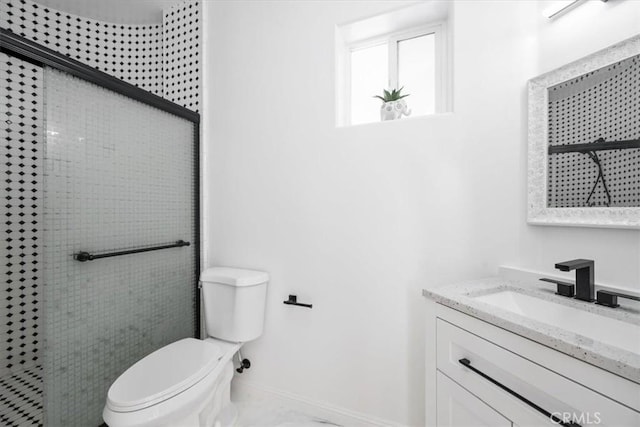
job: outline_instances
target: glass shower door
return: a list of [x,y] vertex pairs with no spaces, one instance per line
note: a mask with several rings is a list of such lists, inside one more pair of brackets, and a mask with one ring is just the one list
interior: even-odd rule
[[[54,69],[45,69],[44,100],[46,115],[45,120],[43,261],[44,265],[44,409],[46,426],[99,426],[108,386],[126,369],[145,355],[177,339],[194,336],[196,329],[197,211],[197,146],[194,142],[197,124]],[[181,240],[192,245],[99,259],[83,262],[73,259],[80,251],[98,254],[169,244]]]

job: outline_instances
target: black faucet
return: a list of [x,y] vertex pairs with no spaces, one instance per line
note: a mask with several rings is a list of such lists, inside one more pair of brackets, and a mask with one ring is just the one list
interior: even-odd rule
[[594,261],[585,259],[577,259],[555,264],[555,268],[564,271],[576,270],[575,293],[575,298],[585,301],[592,302],[594,301]]

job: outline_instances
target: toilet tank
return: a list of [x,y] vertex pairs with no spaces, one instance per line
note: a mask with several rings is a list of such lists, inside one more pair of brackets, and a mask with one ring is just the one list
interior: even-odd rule
[[200,277],[204,310],[204,316],[207,336],[233,342],[244,342],[256,339],[263,331],[267,284],[269,279],[268,273],[259,271],[225,267],[214,267],[203,270]]

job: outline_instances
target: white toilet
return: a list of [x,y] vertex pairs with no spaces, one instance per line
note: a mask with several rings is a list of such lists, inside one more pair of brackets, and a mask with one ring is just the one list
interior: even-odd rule
[[232,425],[235,419],[235,410],[230,401],[230,386],[233,375],[232,358],[244,343],[261,336],[263,329],[268,274],[264,272],[224,267],[215,267],[203,271],[200,277],[204,309],[204,317],[208,339],[201,340],[186,338],[165,346],[137,362],[121,375],[110,387],[103,413],[104,420],[109,427],[215,427]]

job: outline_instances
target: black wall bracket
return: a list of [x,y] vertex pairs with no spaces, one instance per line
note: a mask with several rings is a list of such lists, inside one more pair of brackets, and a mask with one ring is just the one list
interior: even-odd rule
[[284,304],[290,305],[294,305],[308,308],[312,308],[312,304],[306,304],[297,302],[297,296],[295,295],[289,295],[288,300],[283,301]]

